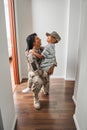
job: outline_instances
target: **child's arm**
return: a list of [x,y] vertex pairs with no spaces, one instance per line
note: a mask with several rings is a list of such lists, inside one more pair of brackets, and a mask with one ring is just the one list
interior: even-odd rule
[[34,55],[40,59],[41,59],[45,58],[40,54],[32,50],[30,50],[30,53],[34,54]]

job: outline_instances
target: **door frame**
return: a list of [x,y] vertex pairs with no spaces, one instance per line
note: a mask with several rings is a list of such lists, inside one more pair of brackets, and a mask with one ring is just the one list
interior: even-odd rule
[[14,7],[14,0],[8,0],[9,15],[10,23],[10,31],[11,39],[12,53],[12,62],[13,68],[14,82],[16,84],[20,84],[19,73],[18,60],[17,46],[16,32],[15,16]]

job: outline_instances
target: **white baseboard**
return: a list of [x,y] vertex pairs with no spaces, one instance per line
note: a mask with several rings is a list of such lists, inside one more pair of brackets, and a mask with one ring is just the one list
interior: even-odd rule
[[63,79],[65,81],[71,81],[75,82],[75,79],[69,78],[66,79],[65,77],[61,76],[55,76],[51,75],[50,78],[51,79]]
[[[51,75],[50,78],[55,79],[53,78],[63,79],[67,81],[67,80],[70,81],[75,81],[75,78],[66,78],[63,76],[57,76]],[[27,79],[29,77],[24,77],[26,78],[20,78],[20,81],[24,80],[22,79]]]
[[74,113],[73,117],[75,125],[77,130],[80,130],[77,119],[75,114]]
[[56,79],[54,78],[60,79],[64,79],[64,77],[62,76],[58,77],[60,76],[53,76],[53,75],[49,77],[52,79]]
[[15,128],[16,123],[17,119],[17,118],[16,114],[14,120],[12,127],[12,130],[16,129]]
[[72,99],[73,101],[76,106],[76,104],[77,102],[73,94]]
[[75,81],[75,78],[65,78],[66,82],[67,80],[71,81]]

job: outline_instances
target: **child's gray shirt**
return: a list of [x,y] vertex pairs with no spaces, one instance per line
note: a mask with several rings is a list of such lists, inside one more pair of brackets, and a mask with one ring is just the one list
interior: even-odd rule
[[42,53],[41,53],[44,57],[44,58],[41,62],[40,66],[43,70],[48,71],[53,65],[57,65],[55,54],[55,44],[50,43],[46,45]]

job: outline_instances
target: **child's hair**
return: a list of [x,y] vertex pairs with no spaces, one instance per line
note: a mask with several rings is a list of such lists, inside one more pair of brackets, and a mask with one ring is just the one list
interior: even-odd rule
[[35,33],[28,35],[27,39],[26,37],[27,46],[26,50],[28,51],[33,48],[33,44],[35,40],[35,36],[37,36],[37,34]]

